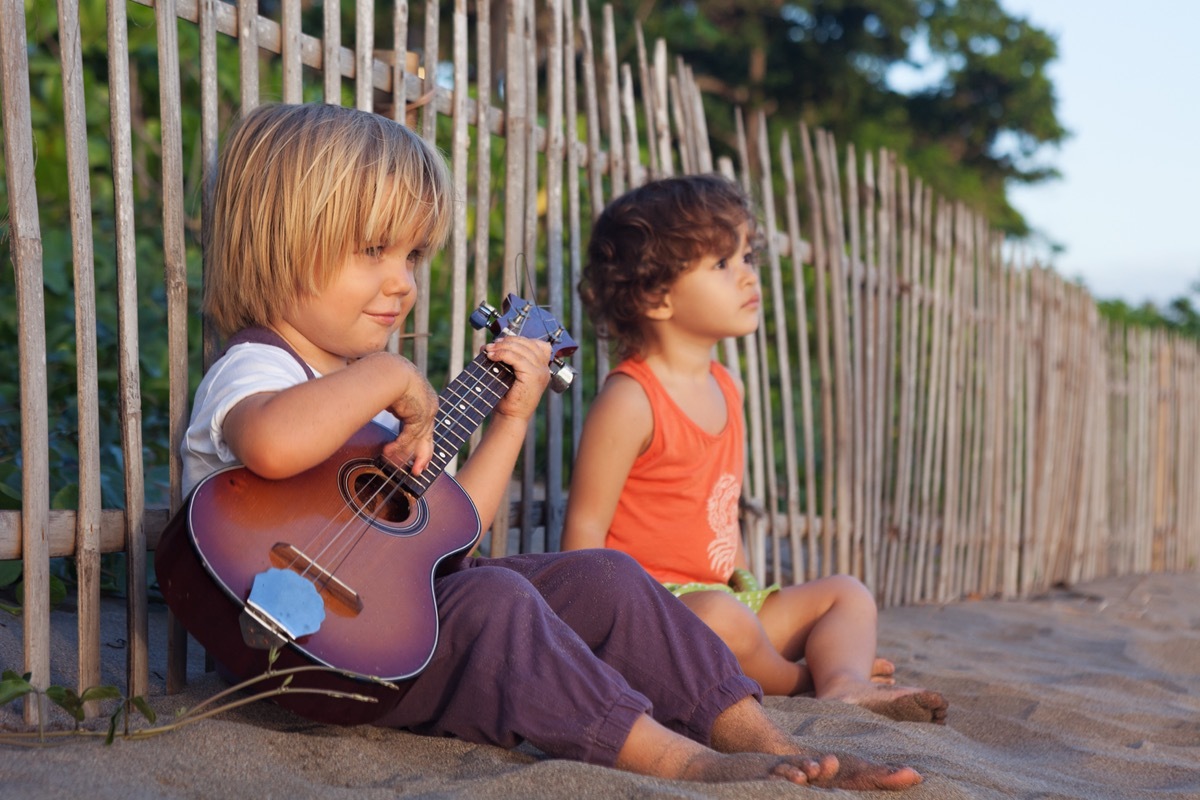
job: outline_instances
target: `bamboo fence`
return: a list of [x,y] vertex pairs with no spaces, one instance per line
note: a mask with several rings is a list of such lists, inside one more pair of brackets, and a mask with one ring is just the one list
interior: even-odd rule
[[[345,102],[405,121],[448,154],[459,202],[448,250],[420,267],[421,296],[406,347],[421,368],[429,367],[429,287],[449,285],[451,305],[448,375],[455,374],[483,339],[467,335],[467,313],[493,291],[531,294],[581,339],[586,323],[574,296],[588,224],[613,196],[654,177],[718,169],[740,181],[758,200],[765,243],[763,323],[755,334],[723,345],[720,357],[745,381],[748,440],[745,529],[752,564],[760,576],[792,583],[845,571],[863,578],[884,606],[982,596],[1025,597],[1057,584],[1133,572],[1195,570],[1200,556],[1200,392],[1197,344],[1162,333],[1115,328],[1100,320],[1092,297],[1039,265],[1024,264],[970,208],[934,194],[889,152],[864,153],[796,123],[772,147],[760,116],[749,140],[738,108],[736,153],[714,161],[701,96],[690,68],[637,30],[635,62],[619,64],[612,7],[560,1],[452,2],[446,26],[437,0],[423,3],[423,31],[411,30],[407,2],[389,6],[390,40],[410,43],[403,56],[376,46],[372,1],[355,3],[354,47],[344,47],[338,4],[326,3],[321,31],[305,31],[300,0],[284,0],[278,20],[260,16],[254,0],[109,0],[105,31],[82,31],[77,0],[58,3],[71,201],[79,420],[79,495],[76,509],[50,509],[45,313],[24,2],[0,0],[5,175],[19,337],[22,498],[20,511],[0,511],[0,558],[23,560],[25,670],[43,687],[50,676],[49,559],[73,556],[78,574],[79,690],[99,682],[100,555],[123,551],[128,563],[128,696],[149,690],[146,558],[170,514],[181,505],[179,459],[170,466],[170,508],[147,508],[141,450],[138,310],[151,288],[137,285],[131,157],[131,85],[127,59],[109,59],[108,94],[117,251],[124,509],[100,507],[101,448],[95,422],[98,397],[95,299],[87,139],[107,133],[88,129],[80,59],[81,37],[105,37],[110,54],[128,51],[128,9],[150,5],[157,23],[161,119],[162,276],[169,316],[171,445],[177,454],[189,403],[188,353],[202,351],[207,365],[219,345],[211,334],[189,342],[184,196],[197,191],[207,208],[226,105],[247,109],[267,100]],[[596,357],[566,396],[550,396],[528,441],[509,506],[485,541],[489,553],[556,549],[571,456],[589,398],[609,367],[604,342],[587,342]],[[201,130],[183,130],[180,76],[183,66],[200,75]],[[237,40],[238,96],[225,98],[217,80],[219,36]],[[181,686],[185,634],[172,626],[167,689]],[[199,64],[180,65],[179,25],[198,28]],[[200,186],[188,186],[183,143],[199,140]],[[489,251],[489,222],[493,211],[503,212],[503,257]],[[264,63],[278,71],[282,82],[265,86]],[[453,46],[446,62],[438,48],[445,29]],[[45,712],[30,703],[27,721]]]

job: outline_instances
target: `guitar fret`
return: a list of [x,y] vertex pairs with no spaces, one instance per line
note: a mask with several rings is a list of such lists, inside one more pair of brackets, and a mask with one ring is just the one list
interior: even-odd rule
[[407,489],[418,496],[428,489],[491,412],[516,380],[516,374],[508,365],[491,361],[481,353],[467,365],[457,378],[453,379],[440,396],[439,409],[435,423],[434,457],[419,477],[406,472],[401,482]]

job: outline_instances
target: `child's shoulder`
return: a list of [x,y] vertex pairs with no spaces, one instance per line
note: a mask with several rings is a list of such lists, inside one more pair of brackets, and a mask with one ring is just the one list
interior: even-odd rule
[[302,364],[285,350],[271,345],[259,343],[240,343],[229,348],[207,370],[196,392],[197,402],[211,394],[219,394],[229,391],[243,391],[248,387],[257,391],[280,390],[304,381],[308,378]]
[[599,393],[597,399],[604,398],[609,402],[618,402],[624,404],[633,403],[649,407],[648,393],[645,384],[647,370],[627,369],[626,362],[611,370],[606,377]]
[[228,347],[211,367],[209,371],[229,371],[238,372],[262,369],[274,372],[281,371],[290,375],[296,374],[305,377],[304,364],[291,352],[273,344],[261,342],[238,342]]

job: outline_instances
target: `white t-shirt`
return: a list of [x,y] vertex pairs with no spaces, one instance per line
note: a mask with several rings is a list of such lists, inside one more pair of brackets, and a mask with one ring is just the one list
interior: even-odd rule
[[[223,434],[223,426],[226,415],[236,404],[253,394],[281,391],[308,380],[304,370],[291,354],[277,346],[257,343],[242,343],[231,347],[207,372],[196,391],[190,422],[181,446],[183,466],[182,490],[185,498],[201,480],[216,470],[239,463],[226,443]],[[382,411],[374,420],[392,430],[399,430],[398,420],[389,412]]]

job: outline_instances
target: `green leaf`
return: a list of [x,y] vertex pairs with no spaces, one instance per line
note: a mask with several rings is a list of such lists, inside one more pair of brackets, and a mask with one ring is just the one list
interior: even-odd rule
[[133,705],[151,725],[155,724],[157,717],[156,713],[143,696],[138,696],[132,698],[131,702]]
[[14,560],[10,560],[0,561],[0,587],[6,587],[16,582],[21,576],[23,569],[23,562],[18,559]]
[[[67,588],[65,582],[57,576],[51,575],[50,577],[48,590],[50,603],[51,607],[55,607],[63,602],[67,595]],[[25,584],[23,580],[15,584],[14,591],[18,603],[24,604]]]
[[82,702],[116,699],[121,697],[120,690],[113,686],[94,686],[85,690],[81,698]]
[[63,603],[67,595],[67,587],[65,582],[57,576],[51,575],[49,583],[51,608]]
[[48,687],[45,693],[49,699],[73,717],[78,722],[82,722],[85,716],[82,704],[79,696],[74,690],[67,687],[53,685]]
[[34,691],[33,687],[26,679],[17,677],[12,671],[5,670],[3,679],[0,683],[0,707],[7,704]]
[[78,483],[71,483],[64,486],[56,492],[51,501],[51,508],[58,509],[77,509],[79,504],[79,490]]

